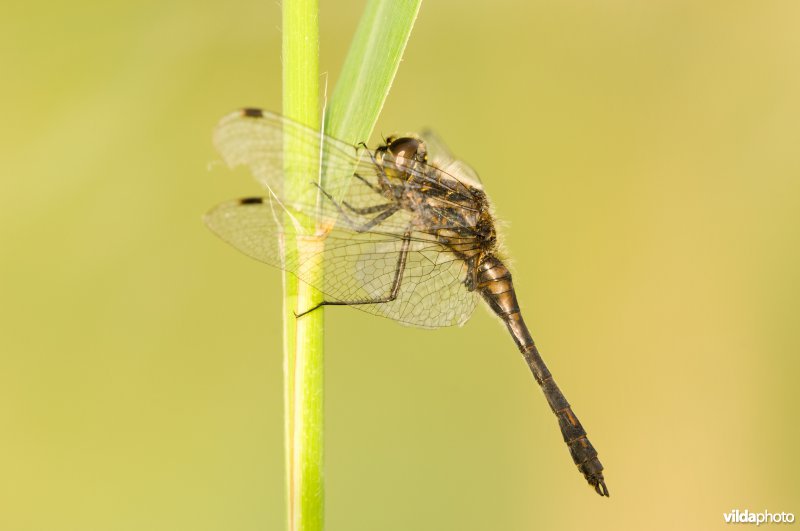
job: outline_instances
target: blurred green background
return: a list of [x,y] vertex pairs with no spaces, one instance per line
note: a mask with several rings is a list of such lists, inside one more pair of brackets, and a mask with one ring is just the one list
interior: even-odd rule
[[[503,327],[483,309],[462,329],[418,331],[344,307],[326,311],[326,511],[329,530],[711,529],[724,527],[722,514],[734,509],[800,512],[798,349],[800,237],[800,4],[793,1],[732,1],[476,2],[426,0],[375,134],[431,127],[479,171],[501,217],[521,303],[542,353],[599,450],[612,498],[598,498],[575,470],[540,391]],[[270,1],[11,2],[0,19],[2,119],[0,139],[0,529],[10,531],[264,530],[284,527],[280,274],[219,242],[200,222],[203,212],[223,200],[260,192],[254,180],[223,168],[209,141],[213,125],[228,111],[248,104],[280,110],[280,6]],[[322,68],[332,89],[364,2],[321,1]]]

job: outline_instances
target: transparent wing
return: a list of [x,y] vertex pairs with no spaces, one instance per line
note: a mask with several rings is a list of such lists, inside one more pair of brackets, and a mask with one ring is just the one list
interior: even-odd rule
[[[223,118],[215,130],[213,142],[229,166],[247,166],[259,182],[267,188],[279,203],[294,210],[317,218],[321,225],[332,226],[340,225],[343,211],[350,226],[362,226],[371,222],[389,200],[381,194],[381,179],[391,170],[413,177],[402,183],[412,195],[415,189],[425,194],[442,196],[456,192],[466,194],[471,183],[462,183],[457,175],[450,174],[442,169],[422,164],[413,169],[395,167],[391,158],[385,158],[377,165],[370,151],[324,135],[317,131],[274,113],[257,109],[242,109]],[[391,215],[380,223],[381,230],[401,234],[408,228],[407,218],[400,215]],[[453,223],[466,221],[450,219],[444,216],[439,225],[429,223],[426,229],[453,228]],[[301,184],[289,194],[284,191],[283,183],[287,179]],[[317,200],[320,187],[329,195]]]
[[476,187],[482,189],[482,183],[476,171],[463,161],[457,159],[447,145],[437,133],[431,129],[425,129],[420,134],[420,138],[424,140],[428,151],[429,160],[429,164],[441,170],[446,173],[454,176],[461,181]]
[[271,112],[249,108],[229,114],[222,119],[215,130],[213,138],[215,146],[230,167],[243,165],[249,168],[257,180],[284,202],[287,197],[283,189],[284,178],[304,183],[304,189],[293,193],[294,201],[306,206],[315,204],[317,189],[314,184],[324,185],[337,199],[341,199],[344,183],[348,183],[362,156],[361,150],[349,144],[323,135],[318,131]]
[[[463,324],[472,314],[477,301],[475,292],[468,291],[465,286],[467,267],[465,262],[446,250],[431,236],[421,233],[412,233],[406,242],[396,234],[379,231],[359,233],[337,226],[327,232],[305,232],[291,224],[282,225],[283,207],[273,198],[251,198],[224,203],[211,210],[205,217],[205,222],[219,237],[251,257],[271,265],[291,272],[303,281],[322,291],[329,300],[356,303],[384,298],[390,293],[396,279],[401,256],[405,253],[405,263],[396,297],[393,301],[377,304],[356,304],[355,308],[412,325],[431,328]],[[311,250],[300,258],[296,255],[283,257],[283,244],[289,238],[296,239],[298,245]],[[323,272],[315,266],[320,260],[323,265]]]

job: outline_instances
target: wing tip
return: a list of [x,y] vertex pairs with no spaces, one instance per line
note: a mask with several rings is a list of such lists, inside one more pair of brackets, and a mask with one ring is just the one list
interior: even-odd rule
[[240,110],[239,112],[242,117],[259,118],[264,118],[264,110],[259,108],[247,107]]
[[239,205],[244,205],[265,204],[265,197],[246,197],[240,199],[237,201]]
[[254,197],[247,197],[235,199],[223,202],[216,205],[203,215],[203,220],[207,223],[216,214],[226,209],[239,206],[258,205],[266,204],[269,200],[267,197]]

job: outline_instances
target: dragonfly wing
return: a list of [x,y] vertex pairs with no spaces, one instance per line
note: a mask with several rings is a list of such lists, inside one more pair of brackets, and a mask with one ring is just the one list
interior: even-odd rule
[[[345,223],[351,226],[365,226],[373,219],[380,206],[391,201],[382,194],[382,181],[386,180],[386,171],[411,177],[402,183],[405,195],[431,194],[441,196],[456,192],[464,195],[471,186],[481,188],[476,173],[463,162],[453,159],[440,140],[433,141],[442,153],[432,165],[419,164],[419,169],[397,168],[390,156],[375,162],[371,152],[325,135],[316,130],[274,113],[258,109],[243,109],[224,116],[214,131],[214,144],[230,167],[243,165],[249,168],[258,181],[283,205],[317,219],[320,224],[330,226]],[[381,222],[379,230],[401,234],[407,229],[407,223],[403,216],[394,215]],[[443,216],[441,226],[429,225],[426,229],[453,228],[452,221]],[[292,193],[287,193],[284,182],[293,182]],[[320,188],[326,195],[320,197]]]
[[[468,266],[430,236],[420,233],[412,233],[408,240],[391,232],[374,231],[359,233],[340,226],[325,232],[307,231],[290,223],[283,224],[284,211],[274,198],[252,198],[224,203],[211,210],[205,217],[205,222],[219,237],[253,258],[291,272],[303,281],[322,291],[329,300],[356,303],[354,307],[370,313],[390,318],[406,324],[431,328],[463,324],[472,313],[477,302],[476,294],[467,290],[464,283]],[[404,254],[405,262],[396,298],[389,302],[371,305],[368,301],[386,298],[394,286],[400,260]],[[300,255],[291,253],[284,257],[284,243],[290,238],[295,239],[298,246],[308,251]],[[321,261],[323,268],[316,267]]]
[[[245,166],[249,168],[257,180],[285,203],[298,204],[298,210],[315,205],[318,190],[315,183],[326,188],[336,199],[340,200],[361,157],[362,150],[345,142],[323,135],[318,131],[272,112],[252,108],[239,110],[224,117],[215,129],[213,139],[215,146],[229,166]],[[284,191],[284,181],[292,181],[300,184],[290,198]]]
[[466,184],[482,189],[482,183],[476,171],[463,161],[457,159],[439,135],[434,131],[430,129],[426,129],[419,134],[425,143],[428,152],[429,164],[457,178]]
[[[412,241],[401,280],[400,287],[395,300],[380,304],[359,306],[360,309],[407,324],[427,328],[434,328],[464,324],[470,317],[477,303],[476,292],[467,290],[465,283],[469,271],[466,263],[439,245],[427,243],[423,240]],[[369,259],[364,258],[364,264],[369,268]],[[398,256],[400,252],[393,252],[391,256]],[[373,293],[377,294],[379,290],[374,288]]]
[[[257,109],[243,109],[224,116],[214,131],[214,145],[230,167],[247,166],[259,183],[265,186],[279,203],[316,219],[320,224],[333,225],[345,221],[351,225],[364,225],[374,218],[374,209],[389,201],[380,193],[380,170],[367,151],[322,134],[318,131],[277,114]],[[408,224],[394,216],[381,224],[382,230],[402,233]],[[286,182],[294,182],[292,191],[284,190]],[[327,196],[320,195],[320,189],[324,190]],[[346,220],[341,220],[343,210]]]

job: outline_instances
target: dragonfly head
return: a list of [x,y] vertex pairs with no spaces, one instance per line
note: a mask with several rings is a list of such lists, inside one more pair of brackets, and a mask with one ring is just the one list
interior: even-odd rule
[[415,167],[417,163],[425,163],[427,160],[427,150],[425,144],[421,139],[408,136],[404,137],[388,137],[384,146],[378,150],[388,153],[393,157],[395,166],[402,171],[406,171]]

